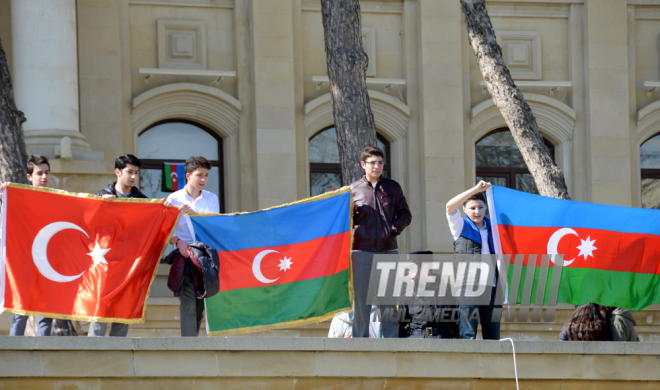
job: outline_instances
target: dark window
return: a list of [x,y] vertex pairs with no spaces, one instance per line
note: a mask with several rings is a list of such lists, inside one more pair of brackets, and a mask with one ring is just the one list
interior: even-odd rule
[[170,192],[163,192],[162,185],[162,174],[165,162],[183,162],[191,156],[203,156],[211,162],[212,168],[209,173],[209,178],[205,190],[215,193],[218,197],[220,204],[220,211],[224,213],[224,191],[222,145],[222,138],[210,130],[196,123],[180,120],[157,122],[138,136],[138,156],[143,164],[140,174],[140,189],[146,195],[152,198],[166,198]]
[[[525,192],[538,194],[538,190],[518,148],[510,132],[507,128],[503,128],[492,131],[477,141],[475,148],[477,181],[484,180],[491,182],[492,184],[519,190]],[[544,143],[549,150],[551,156],[554,161],[554,145],[548,141],[544,139]]]
[[[330,191],[340,189],[342,181],[336,132],[334,127],[329,127],[319,132],[310,139],[309,144],[310,178],[311,196],[315,196]],[[377,145],[385,154],[385,164],[383,172],[383,177],[389,177],[389,171],[390,163],[389,142],[379,135],[377,137]]]
[[642,204],[642,208],[660,209],[660,135],[656,135],[645,142],[641,145],[640,150],[641,184]]

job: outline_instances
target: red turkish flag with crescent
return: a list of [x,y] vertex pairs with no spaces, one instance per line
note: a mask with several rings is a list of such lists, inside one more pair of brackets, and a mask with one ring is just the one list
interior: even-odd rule
[[2,258],[0,266],[0,309],[19,314],[43,315],[55,318],[93,321],[131,323],[143,322],[146,301],[161,256],[178,220],[178,208],[163,206],[162,201],[155,199],[116,199],[109,203],[94,195],[71,193],[16,184],[10,184],[4,192],[2,208]]

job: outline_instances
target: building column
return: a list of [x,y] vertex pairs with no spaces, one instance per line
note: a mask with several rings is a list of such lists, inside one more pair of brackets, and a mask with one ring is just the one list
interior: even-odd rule
[[23,125],[26,145],[29,152],[54,157],[55,153],[54,147],[59,146],[62,138],[66,136],[70,137],[74,160],[98,157],[90,150],[90,146],[80,132],[79,119],[78,63],[76,21],[76,0],[11,0],[13,63],[13,78],[14,94],[17,108],[23,112],[27,120]]
[[421,212],[425,230],[423,248],[438,252],[453,252],[452,239],[447,223],[445,206],[447,201],[457,194],[465,190],[466,182],[464,164],[464,120],[463,57],[462,47],[467,44],[462,35],[462,15],[459,2],[454,0],[418,0],[418,9],[419,52],[418,59],[419,78],[420,140],[423,161],[421,165],[423,170],[422,190],[423,204]]
[[628,41],[628,24],[627,2],[618,0],[585,0],[585,49],[586,73],[585,82],[587,133],[591,183],[591,202],[627,206],[632,205],[631,186],[631,165],[629,109]]
[[253,115],[256,128],[256,164],[258,208],[261,209],[291,202],[297,200],[296,159],[296,112],[295,99],[293,13],[293,5],[291,0],[253,0],[251,5],[253,48],[252,64],[254,71]]

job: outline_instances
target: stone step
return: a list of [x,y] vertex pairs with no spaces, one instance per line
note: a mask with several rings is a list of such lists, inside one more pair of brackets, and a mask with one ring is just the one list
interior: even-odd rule
[[[168,289],[169,297],[153,297],[148,298],[145,316],[145,323],[132,324],[129,329],[129,337],[176,337],[180,336],[179,309],[179,300],[172,296]],[[501,322],[501,337],[510,337],[516,340],[539,340],[547,341],[556,340],[563,325],[573,312],[573,305],[559,304],[556,309],[554,322],[549,323],[541,322],[536,323],[530,322]],[[660,342],[660,305],[653,305],[645,309],[632,314],[637,322],[636,330],[642,341],[653,341]],[[330,321],[326,321],[318,324],[310,324],[303,326],[252,333],[242,336],[253,337],[327,337]],[[12,314],[3,312],[0,316],[0,335],[8,335],[11,324]],[[77,328],[80,335],[86,334],[89,324],[85,322],[76,322]],[[204,321],[199,335],[206,335]],[[167,274],[168,270],[159,269],[159,273]],[[514,318],[518,320],[518,312]]]

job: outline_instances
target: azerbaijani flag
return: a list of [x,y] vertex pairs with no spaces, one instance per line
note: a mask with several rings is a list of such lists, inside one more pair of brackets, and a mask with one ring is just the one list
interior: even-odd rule
[[255,212],[224,215],[190,215],[196,240],[217,248],[220,261],[220,292],[206,300],[207,332],[213,336],[240,334],[320,322],[351,309],[352,287],[349,270],[352,237],[351,232],[352,204],[350,188],[345,188],[291,204]]
[[169,191],[173,192],[184,188],[185,184],[185,163],[173,163],[165,162],[163,170],[163,183],[162,188],[164,192]]
[[[496,252],[506,254],[537,254],[539,265],[542,254],[564,254],[564,266],[561,276],[557,301],[578,305],[590,302],[634,310],[639,310],[656,303],[660,303],[660,210],[604,205],[558,199],[525,193],[493,185],[487,193]],[[523,263],[522,275],[526,275],[527,256]],[[509,273],[510,280],[514,267],[510,266]],[[511,266],[515,262],[512,255]]]

